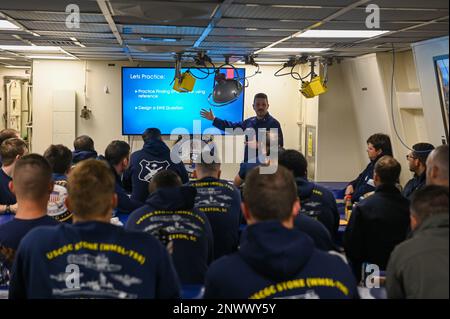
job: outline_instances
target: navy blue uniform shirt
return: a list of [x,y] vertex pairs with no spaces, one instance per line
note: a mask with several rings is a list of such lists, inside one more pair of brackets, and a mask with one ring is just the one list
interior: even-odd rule
[[244,233],[239,252],[222,258],[212,264],[207,274],[205,292],[205,299],[272,299],[276,298],[299,299],[349,299],[357,297],[356,283],[350,269],[341,257],[331,255],[315,248],[311,239],[305,234],[295,229],[290,230],[284,227],[278,222],[262,222],[248,227]]
[[301,212],[319,221],[327,228],[333,239],[337,237],[339,227],[340,217],[337,206],[336,200],[332,192],[326,188],[311,182],[304,178],[296,178],[296,182],[301,205]]
[[177,173],[180,177],[183,183],[187,183],[189,179],[185,166],[182,162],[176,163],[176,164],[171,161],[170,150],[164,142],[158,139],[151,139],[144,143],[143,149],[133,153],[130,159],[130,167],[124,174],[125,183],[130,185],[129,181],[131,180],[132,190],[132,199],[139,202],[145,202],[149,194],[148,191],[148,187],[149,183],[155,174],[162,170],[170,169]]
[[[232,122],[220,119],[216,117],[213,122],[213,126],[223,131],[228,128],[231,129],[235,129],[239,128],[244,131],[247,129],[254,129],[256,136],[256,140],[258,140],[258,131],[261,129],[265,129],[268,133],[271,128],[278,129],[278,146],[283,148],[284,144],[284,140],[282,131],[280,123],[273,117],[269,113],[261,120],[256,117],[252,117],[242,122]],[[244,161],[247,161],[249,157],[248,151],[248,147],[246,145],[245,150]]]
[[241,211],[240,207],[241,201],[240,191],[233,185],[227,181],[211,177],[208,177],[189,184],[197,189],[197,195],[195,201],[195,207],[206,215],[211,225],[214,238],[214,257],[217,259],[225,255],[232,253],[236,251],[239,243],[239,231],[241,216]]
[[403,194],[406,198],[411,199],[412,195],[417,191],[423,188],[426,184],[426,172],[424,172],[420,175],[416,175],[410,180],[408,182],[405,186],[403,190]]
[[76,150],[72,152],[73,157],[72,162],[73,165],[75,165],[80,162],[84,160],[91,159],[97,159],[98,157],[98,155],[96,151],[84,151]]
[[55,226],[60,223],[48,216],[43,216],[42,218],[26,220],[16,218],[4,224],[0,225],[0,282],[7,284],[8,278],[5,278],[12,266],[16,251],[19,246],[20,242],[25,236],[29,232],[33,229],[40,226]]
[[[13,299],[83,298],[154,299],[166,299],[179,298],[180,294],[178,280],[169,256],[166,250],[157,240],[145,233],[127,231],[122,228],[107,223],[97,222],[84,222],[71,225],[67,224],[61,224],[55,227],[40,227],[30,232],[22,241],[19,247],[10,285],[9,297]],[[74,277],[68,279],[68,274]]]
[[193,208],[197,189],[187,186],[177,188],[161,189],[151,194],[146,202],[146,205],[132,213],[126,224],[127,229],[147,232],[157,238],[171,250],[173,261],[181,282],[184,285],[196,285],[204,283],[204,277],[207,270],[208,266],[213,260],[213,238],[210,224],[205,214]]
[[9,176],[0,168],[0,205],[13,205],[17,203],[16,198],[14,194],[9,190],[9,182],[13,179]]

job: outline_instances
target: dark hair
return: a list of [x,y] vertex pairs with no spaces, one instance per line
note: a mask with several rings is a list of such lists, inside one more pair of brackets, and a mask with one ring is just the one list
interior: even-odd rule
[[86,135],[82,135],[82,136],[77,137],[74,142],[74,147],[75,151],[95,151],[94,145],[94,141],[90,137]]
[[0,146],[0,153],[2,160],[3,165],[6,166],[12,165],[16,159],[17,156],[23,156],[27,150],[28,148],[26,143],[22,139],[16,138],[12,138],[5,140]]
[[282,166],[278,166],[278,171],[274,174],[260,174],[260,167],[252,169],[245,179],[244,190],[243,190],[245,201],[254,218],[259,221],[267,221],[271,220],[286,221],[291,215],[293,205],[298,198],[297,193],[297,189],[293,175],[288,169]]
[[264,93],[257,93],[254,98],[254,102],[257,99],[265,99],[268,103],[268,96]]
[[86,218],[100,216],[106,216],[111,208],[111,201],[115,192],[115,179],[111,170],[105,162],[93,159],[89,159],[81,162],[70,172],[67,185],[69,203],[74,214]]
[[44,197],[50,195],[50,191],[49,187],[52,182],[52,170],[50,165],[46,159],[42,156],[37,154],[28,154],[19,159],[16,164],[14,170],[14,177],[13,181],[15,192],[19,198],[25,198],[31,200],[40,200]]
[[59,144],[60,145],[51,145],[45,152],[43,156],[49,163],[54,173],[59,174],[66,174],[71,167],[72,159],[73,155],[70,149],[63,145]]
[[419,144],[415,144],[412,148],[414,150],[413,152],[413,156],[419,160],[423,165],[426,165],[426,162],[428,157],[431,152],[435,149],[433,145],[428,143],[417,143]]
[[383,156],[377,161],[375,165],[374,172],[380,177],[381,183],[386,184],[396,184],[399,180],[400,175],[401,171],[401,165],[397,160],[390,156]]
[[393,151],[391,141],[389,136],[385,134],[378,133],[373,135],[368,138],[367,143],[368,144],[372,144],[376,150],[381,150],[383,155],[393,156]]
[[142,135],[144,142],[146,142],[153,139],[160,139],[161,137],[161,131],[157,128],[147,128]]
[[280,153],[278,163],[281,165],[292,171],[295,177],[306,177],[308,164],[306,159],[303,154],[295,150],[286,150]]
[[199,162],[195,162],[195,167],[197,170],[201,170],[204,174],[213,174],[218,171],[220,170],[221,166],[220,160],[215,154],[211,155],[211,153],[208,149],[204,149],[200,154]]
[[449,214],[449,188],[444,186],[428,185],[414,193],[411,199],[411,203],[410,207],[413,214],[417,216],[420,222],[422,222],[428,218],[434,215],[441,214]]
[[156,191],[161,188],[174,188],[182,186],[182,182],[181,179],[178,174],[171,170],[162,170],[153,176],[152,180],[149,184],[149,192],[150,194]]
[[439,169],[439,178],[442,180],[448,180],[449,178],[449,145],[442,145],[438,147],[433,151],[433,159],[434,165],[438,167]]
[[111,142],[107,147],[105,151],[105,158],[110,164],[114,166],[118,164],[124,159],[128,157],[130,153],[130,148],[129,144],[124,141],[117,140],[112,142]]
[[12,138],[17,138],[17,137],[19,134],[19,132],[13,129],[4,129],[0,131],[0,145],[6,140]]

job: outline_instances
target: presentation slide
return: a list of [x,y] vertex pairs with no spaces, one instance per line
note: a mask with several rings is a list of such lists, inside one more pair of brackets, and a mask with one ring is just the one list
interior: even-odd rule
[[[202,133],[207,129],[213,127],[211,121],[201,118],[200,113],[201,109],[212,109],[216,117],[235,122],[242,121],[244,106],[244,91],[236,101],[222,107],[214,107],[209,103],[208,98],[213,91],[214,83],[214,74],[209,75],[206,79],[197,79],[193,91],[188,93],[179,93],[173,89],[173,81],[175,73],[175,68],[140,68],[122,67],[122,135],[140,135],[149,127],[158,127],[164,135],[169,135],[177,128],[183,128],[193,135],[193,121],[200,120]],[[244,84],[245,69],[237,68],[238,76]],[[195,69],[190,69],[194,75],[204,78],[207,74]],[[221,70],[229,78],[233,78],[235,72],[231,69]],[[187,71],[183,68],[182,72]],[[210,73],[214,72],[210,69]]]

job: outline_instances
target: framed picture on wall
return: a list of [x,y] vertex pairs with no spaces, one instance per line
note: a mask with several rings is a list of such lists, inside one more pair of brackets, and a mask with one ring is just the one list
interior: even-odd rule
[[443,119],[447,144],[449,141],[449,55],[445,55],[443,56],[439,56],[434,58],[435,67],[436,71],[437,78],[441,103],[441,108]]

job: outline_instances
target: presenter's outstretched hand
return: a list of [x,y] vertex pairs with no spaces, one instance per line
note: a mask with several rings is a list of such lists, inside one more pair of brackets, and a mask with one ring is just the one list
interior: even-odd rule
[[205,109],[202,109],[200,113],[201,117],[202,117],[208,120],[213,121],[215,118],[213,111],[210,108],[209,111]]

